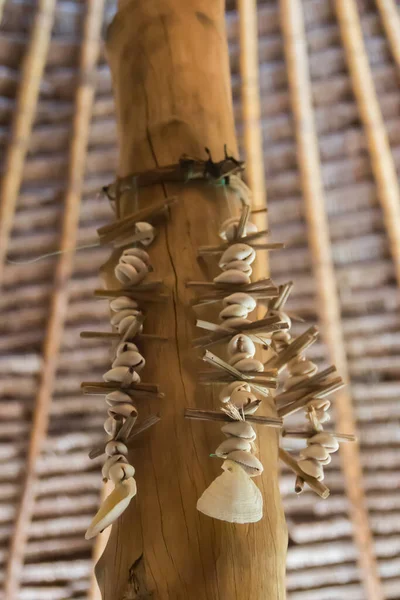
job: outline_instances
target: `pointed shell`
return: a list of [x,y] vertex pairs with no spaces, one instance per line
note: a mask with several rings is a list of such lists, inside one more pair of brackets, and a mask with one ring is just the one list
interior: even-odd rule
[[106,444],[105,451],[107,455],[108,456],[112,456],[116,454],[128,455],[128,448],[123,442],[115,440],[111,440]]
[[135,256],[142,260],[146,265],[150,265],[150,259],[149,255],[145,250],[135,247],[133,248],[129,248],[124,250],[122,254],[123,257],[128,256]]
[[234,450],[228,454],[227,459],[232,461],[240,465],[250,477],[254,477],[260,475],[263,471],[263,467],[262,463],[258,459],[258,458],[249,452],[246,452],[242,450]]
[[140,233],[144,232],[148,232],[148,236],[145,238],[140,240],[140,244],[141,244],[146,247],[150,245],[154,240],[156,234],[156,230],[155,229],[150,223],[144,222],[138,222],[135,224],[135,228],[136,232]]
[[225,435],[230,436],[234,436],[242,438],[253,442],[256,438],[256,434],[253,428],[248,422],[244,421],[233,421],[235,422],[228,423],[221,428],[221,430]]
[[219,400],[223,403],[230,401],[231,396],[233,392],[238,391],[243,391],[250,392],[251,388],[248,384],[242,381],[233,381],[233,382],[223,387],[219,395]]
[[135,473],[135,470],[133,466],[127,463],[117,462],[111,466],[109,470],[108,478],[116,485],[120,482],[126,479],[133,477]]
[[309,438],[307,442],[309,444],[320,444],[326,448],[327,448],[328,452],[332,453],[338,450],[339,444],[336,438],[331,434],[327,432],[320,432]]
[[329,455],[328,450],[322,446],[318,444],[313,444],[301,450],[299,454],[300,458],[305,459],[311,458],[320,461],[326,460]]
[[216,277],[215,277],[213,281],[218,284],[247,284],[251,283],[250,277],[242,271],[235,269],[230,269],[223,272]]
[[220,268],[224,268],[230,262],[239,260],[244,261],[249,264],[251,264],[255,261],[256,254],[255,250],[251,246],[241,243],[237,243],[239,244],[234,244],[227,248],[222,255],[219,264]]
[[242,372],[261,372],[264,370],[264,366],[262,362],[254,358],[244,358],[235,364],[235,368]]
[[110,303],[110,307],[113,312],[117,312],[121,310],[123,310],[130,309],[130,310],[139,308],[138,307],[138,303],[133,299],[126,296],[119,296],[111,301]]
[[113,368],[105,373],[103,376],[103,380],[106,382],[115,382],[122,383],[128,385],[131,383],[140,383],[140,377],[137,372],[125,366],[119,366]]
[[116,358],[112,364],[113,367],[120,366],[125,366],[132,367],[135,371],[139,371],[143,369],[145,365],[145,360],[143,356],[139,352],[133,351],[127,351],[119,354]]
[[323,467],[320,462],[313,459],[301,459],[296,462],[301,469],[305,473],[317,479],[318,481],[322,481],[324,478],[324,474]]
[[251,443],[247,440],[242,439],[237,437],[230,437],[223,441],[217,448],[215,452],[216,455],[221,458],[225,458],[231,452],[235,450],[240,450],[246,452],[251,452]]
[[131,500],[136,494],[136,482],[132,477],[117,484],[115,488],[102,504],[89,527],[85,535],[85,539],[91,539],[100,533],[115,521],[122,514],[129,504]]
[[131,402],[131,399],[129,395],[123,392],[118,390],[110,393],[106,395],[105,400],[106,398],[106,403],[110,406],[112,406],[118,403],[127,403]]
[[109,456],[104,463],[103,467],[102,468],[102,476],[104,480],[110,479],[109,478],[109,469],[115,464],[119,462],[120,464],[128,462],[125,456],[121,454],[114,454],[116,455]]
[[220,319],[225,319],[235,317],[241,317],[245,318],[248,316],[248,312],[246,308],[238,304],[233,304],[223,308],[219,314]]
[[242,292],[236,292],[226,297],[223,301],[223,305],[226,306],[233,304],[239,304],[244,307],[250,312],[254,310],[257,304],[255,299],[250,295],[246,293]]
[[250,337],[246,335],[242,334],[236,334],[230,341],[227,349],[228,355],[232,356],[237,353],[241,353],[245,352],[252,356],[254,356],[256,349],[254,344]]
[[249,476],[235,463],[231,461],[225,461],[223,467],[224,471],[223,474],[216,478],[204,492],[197,502],[197,509],[204,514],[213,518],[232,523],[250,523],[259,521],[262,517],[263,513],[263,499],[260,491]]

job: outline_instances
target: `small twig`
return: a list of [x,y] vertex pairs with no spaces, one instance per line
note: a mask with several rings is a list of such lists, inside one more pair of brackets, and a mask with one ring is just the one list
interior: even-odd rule
[[255,385],[253,381],[243,373],[233,367],[215,355],[210,352],[211,351],[206,350],[203,360],[208,363],[215,367],[220,369],[229,375],[235,378],[235,379],[245,381],[257,391],[264,396],[270,395],[266,386]]
[[268,306],[269,310],[281,310],[285,304],[290,294],[293,287],[293,283],[294,282],[290,281],[280,286],[279,287],[279,292],[278,296],[270,301]]
[[305,481],[314,492],[318,494],[321,498],[325,499],[329,497],[330,493],[329,488],[320,482],[318,480],[303,472],[290,454],[281,448],[279,448],[279,456],[282,461],[298,476]]
[[305,482],[302,476],[297,475],[296,477],[295,484],[295,493],[299,495],[300,494],[303,492]]
[[[202,420],[224,422],[229,422],[233,420],[228,414],[216,411],[186,408],[184,414],[185,418],[196,420]],[[283,423],[282,419],[270,417],[251,415],[246,415],[245,420],[252,423],[278,428],[281,428]]]
[[[117,339],[122,338],[118,332],[109,332],[87,331],[80,332],[80,337],[84,339],[102,338]],[[141,339],[145,340],[166,341],[168,340],[168,338],[157,334],[141,333],[136,335],[136,339],[140,340]]]
[[313,399],[317,399],[323,398],[337,391],[345,386],[345,384],[341,378],[336,378],[327,384],[319,391],[312,391],[296,401],[283,406],[278,409],[278,414],[283,417],[290,415],[304,407],[305,405]]
[[306,331],[289,344],[289,345],[276,356],[271,358],[265,365],[277,368],[279,372],[285,367],[288,362],[315,342],[318,336],[318,331],[316,327],[312,326]]
[[[307,439],[313,436],[314,432],[310,430],[306,431],[284,430],[283,428],[282,433],[282,438],[295,439]],[[355,435],[339,433],[340,432],[331,431],[324,429],[324,432],[329,433],[335,437],[339,442],[354,442],[358,440]]]
[[128,288],[124,289],[97,289],[93,292],[96,297],[107,298],[115,298],[124,295],[139,301],[142,302],[162,303],[167,301],[169,297],[167,294],[157,293],[159,294],[148,294],[144,291],[134,290]]

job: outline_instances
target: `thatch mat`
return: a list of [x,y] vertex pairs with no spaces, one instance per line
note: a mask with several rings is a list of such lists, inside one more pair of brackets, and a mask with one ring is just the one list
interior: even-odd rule
[[[330,228],[352,381],[352,389],[361,436],[362,459],[372,527],[387,599],[400,597],[400,457],[399,446],[400,338],[399,297],[394,279],[394,271],[363,134],[351,89],[331,0],[303,0]],[[81,251],[76,257],[74,275],[69,284],[70,299],[48,435],[39,465],[39,495],[29,533],[21,599],[28,600],[86,599],[92,566],[91,544],[82,537],[98,502],[101,481],[98,466],[87,458],[88,449],[102,437],[103,403],[94,397],[81,397],[79,387],[82,378],[99,379],[108,362],[107,344],[79,339],[79,330],[107,327],[107,303],[93,300],[92,291],[98,284],[97,272],[109,249]],[[8,256],[20,260],[57,249],[65,183],[84,2],[59,0],[54,31],[28,156]],[[55,261],[51,259],[26,266],[7,265],[1,302],[0,373],[2,391],[0,433],[0,562],[4,565],[24,468],[24,459],[41,362],[41,353]],[[316,300],[298,173],[277,4],[276,0],[259,4],[262,123],[272,240],[285,240],[289,249],[271,255],[272,274],[277,283],[293,278],[295,286],[290,306],[311,323],[316,321]],[[281,481],[291,538],[287,582],[290,600],[363,600],[339,462],[336,454],[326,474],[333,496],[324,502],[308,492],[297,498],[293,492],[293,476],[283,469]],[[95,197],[99,188],[113,179],[117,157],[115,123],[109,71],[102,56],[91,130],[78,242],[87,244],[95,240],[95,229],[112,215],[106,201]],[[0,35],[0,141],[3,151],[7,146],[21,63],[35,9],[32,1],[6,1]],[[368,53],[396,164],[400,168],[400,81],[373,1],[359,2]],[[236,119],[241,136],[238,25],[237,13],[232,9],[227,13]],[[325,355],[321,344],[311,349],[310,357]]]

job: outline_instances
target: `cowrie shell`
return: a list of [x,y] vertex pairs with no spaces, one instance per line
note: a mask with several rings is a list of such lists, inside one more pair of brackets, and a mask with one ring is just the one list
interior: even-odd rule
[[296,462],[303,472],[315,478],[319,481],[322,481],[324,478],[324,474],[323,467],[320,462],[313,459],[301,459]]
[[253,263],[256,257],[256,253],[254,249],[246,244],[238,243],[239,244],[234,244],[229,247],[225,251],[222,255],[219,264],[220,268],[224,268],[227,264],[233,261],[244,261],[249,264]]
[[246,335],[242,334],[236,334],[230,341],[227,349],[228,355],[232,356],[237,353],[241,353],[245,352],[252,356],[256,353],[256,349],[254,344],[250,337]]
[[112,437],[116,435],[118,428],[118,424],[116,420],[111,416],[104,421],[104,429],[107,434]]
[[229,360],[229,364],[232,366],[236,366],[236,364],[245,359],[252,358],[252,355],[249,353],[242,352],[244,353],[238,353],[231,356]]
[[[128,315],[122,319],[118,325],[118,332],[123,336],[127,333],[132,326],[136,323],[138,319],[136,318],[140,315]],[[140,331],[142,331],[143,326],[141,324],[139,330]]]
[[128,403],[132,400],[131,399],[129,395],[123,392],[118,390],[107,394],[105,398],[108,405],[111,406],[118,403]]
[[130,403],[117,403],[110,407],[107,411],[111,418],[118,415],[124,418],[130,417],[134,414],[138,415],[137,414],[137,409]]
[[134,476],[135,470],[133,466],[127,463],[121,463],[117,462],[111,466],[109,470],[109,479],[115,484],[117,484],[125,479],[129,478]]
[[230,437],[222,442],[218,447],[215,452],[216,455],[221,458],[226,458],[229,453],[235,450],[241,450],[246,452],[250,452],[251,448],[251,444],[249,441],[236,437]]
[[107,455],[108,456],[112,456],[118,454],[127,455],[128,453],[128,448],[123,442],[115,440],[111,440],[106,444],[105,451]]
[[122,352],[133,351],[138,352],[138,348],[135,343],[129,342],[121,342],[117,347],[116,352],[116,356],[119,356]]
[[235,317],[241,317],[245,318],[248,316],[248,312],[246,308],[238,304],[233,304],[228,306],[227,306],[219,313],[219,317],[222,319],[230,318]]
[[117,312],[123,310],[129,309],[130,310],[138,308],[138,303],[133,299],[126,296],[120,296],[110,301],[110,307],[113,312]]
[[142,260],[145,264],[149,266],[150,264],[150,259],[149,255],[145,250],[135,247],[133,248],[129,248],[124,250],[122,254],[123,257],[128,256],[135,256]]
[[145,364],[145,360],[143,356],[139,352],[133,351],[127,351],[119,354],[116,358],[112,364],[112,367],[121,366],[125,366],[132,367],[136,371],[140,371],[144,368]]
[[156,232],[155,228],[149,223],[145,222],[137,222],[135,225],[135,230],[137,233],[148,232],[148,236],[145,238],[140,240],[140,244],[141,244],[146,247],[148,246],[153,242],[155,238]]
[[238,261],[240,260],[236,261],[233,261],[229,263],[225,266],[223,270],[225,271],[230,270],[238,270],[243,272],[249,276],[251,276],[252,272],[252,268],[250,264],[249,264],[244,261]]
[[320,461],[326,460],[329,455],[328,450],[322,446],[317,444],[313,444],[301,450],[299,454],[300,458],[304,459],[311,458]]
[[309,444],[319,444],[327,448],[328,452],[332,453],[338,450],[339,444],[336,438],[331,434],[327,432],[320,432],[309,438],[307,442]]
[[234,381],[229,384],[223,387],[219,395],[219,400],[223,403],[230,401],[231,395],[236,391],[240,391],[251,392],[251,387],[247,383],[240,381]]
[[119,263],[114,270],[116,278],[125,286],[133,285],[137,284],[145,278],[146,272],[140,271],[138,272],[135,267],[130,264],[123,263]]
[[140,383],[140,377],[136,371],[132,370],[128,367],[124,366],[119,366],[113,368],[106,372],[103,376],[103,380],[106,382],[115,382],[122,383],[128,385],[131,383]]
[[223,272],[216,277],[215,277],[213,281],[218,284],[247,284],[251,283],[250,277],[242,271],[235,269],[230,269]]
[[234,450],[227,455],[227,460],[233,461],[241,466],[250,477],[259,476],[263,471],[263,466],[261,462],[253,454],[239,450]]
[[102,475],[103,479],[109,479],[109,470],[111,466],[119,462],[122,464],[123,463],[127,464],[126,463],[127,460],[125,456],[121,454],[115,454],[113,455],[108,457],[104,463],[104,464],[102,468]]
[[234,422],[228,423],[221,428],[221,430],[225,435],[230,436],[234,436],[253,441],[256,439],[256,434],[253,428],[248,422],[244,421],[232,421]]
[[254,358],[243,358],[235,364],[235,368],[242,372],[247,372],[252,371],[261,372],[265,369],[263,363],[258,360]]
[[124,318],[131,316],[137,317],[138,315],[142,314],[139,310],[135,309],[122,309],[124,310],[120,310],[113,315],[111,319],[111,325],[117,327]]
[[226,306],[233,304],[239,304],[244,307],[250,312],[254,310],[257,304],[254,298],[250,295],[244,292],[236,292],[226,297],[223,301],[223,305]]

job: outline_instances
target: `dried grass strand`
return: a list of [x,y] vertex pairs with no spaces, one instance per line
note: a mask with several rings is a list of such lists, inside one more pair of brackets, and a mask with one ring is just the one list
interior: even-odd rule
[[[313,106],[302,6],[300,0],[281,0],[281,16],[290,93],[296,131],[298,161],[305,204],[309,241],[317,285],[324,336],[328,346],[332,360],[345,380],[348,380],[348,366],[341,323],[341,313],[335,278],[328,225],[325,208],[325,203]],[[354,530],[354,535],[359,553],[359,564],[363,583],[368,599],[378,600],[384,599],[373,544],[373,539],[365,503],[365,496],[359,448],[358,443],[344,445],[341,454],[346,487],[351,507],[350,514]],[[342,391],[337,395],[335,403],[338,429],[345,431],[355,431],[355,420],[351,397],[349,391]],[[346,15],[348,7],[353,4],[352,0],[337,1],[337,6],[342,18],[341,28],[346,31],[347,50],[353,57],[353,67],[361,48],[354,53],[354,40]],[[376,129],[369,127],[369,141],[376,136]],[[364,87],[358,82],[357,93]],[[364,106],[364,116],[371,116]],[[378,138],[382,137],[382,129],[378,127],[379,133]],[[392,227],[397,246],[397,234]],[[371,145],[376,153],[376,143]],[[357,77],[361,76],[356,68]]]
[[[73,269],[73,254],[67,253],[61,255],[56,267],[54,282],[55,289],[52,298],[44,346],[42,376],[39,386],[34,410],[32,432],[30,440],[24,481],[8,558],[5,595],[8,600],[16,599],[20,585],[28,531],[34,508],[37,477],[36,472],[37,462],[47,431],[51,399],[66,315],[68,299],[67,292],[67,285]],[[80,66],[80,83],[76,93],[74,122],[70,154],[68,182],[65,200],[65,208],[61,241],[60,246],[61,250],[75,245],[79,219],[80,198],[87,150],[89,130],[94,94],[94,69],[96,65],[100,47],[100,38],[103,14],[103,0],[89,2],[85,21]],[[46,2],[46,6],[49,11],[54,3]]]

